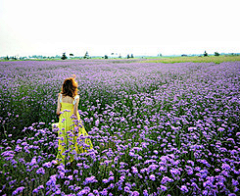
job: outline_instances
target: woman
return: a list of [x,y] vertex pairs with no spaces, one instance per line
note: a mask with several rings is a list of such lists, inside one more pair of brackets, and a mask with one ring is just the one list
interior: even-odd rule
[[73,161],[76,154],[87,152],[87,149],[92,149],[93,147],[91,140],[85,136],[89,136],[88,135],[81,121],[80,116],[78,112],[79,97],[77,88],[79,84],[75,80],[76,77],[74,73],[73,77],[65,79],[60,92],[58,96],[57,111],[57,115],[59,115],[59,126],[58,135],[59,139],[58,144],[57,165],[60,165],[60,163],[66,164]]

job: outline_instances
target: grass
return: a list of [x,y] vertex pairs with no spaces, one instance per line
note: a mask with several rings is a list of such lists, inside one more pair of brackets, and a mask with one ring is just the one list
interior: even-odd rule
[[[240,61],[240,56],[238,55],[224,55],[220,56],[206,56],[208,57],[200,56],[189,56],[185,57],[179,56],[172,56],[166,57],[168,56],[156,57],[152,56],[140,57],[134,57],[133,59],[121,58],[109,58],[108,60],[132,60],[141,59],[143,60],[139,62],[145,63],[149,62],[150,63],[181,63],[185,62],[202,63],[208,63],[212,62],[218,64],[222,63],[223,62],[229,62]],[[47,59],[33,59],[13,60],[9,60],[12,61],[49,61],[62,60],[59,58],[49,59],[45,58]],[[107,59],[103,59],[100,57],[90,57],[92,58],[88,60],[105,60]],[[65,60],[85,60],[82,58],[74,57],[76,58],[69,59],[69,58]],[[6,60],[2,60],[1,58],[0,62],[6,62]],[[118,61],[115,62],[118,63]],[[119,61],[120,64],[121,61]]]
[[141,61],[143,63],[149,62],[150,63],[181,63],[185,62],[202,63],[208,63],[212,62],[218,64],[222,63],[223,62],[229,62],[240,61],[240,56],[209,56],[205,57],[201,56],[196,56],[192,57],[162,57],[159,59],[152,59]]

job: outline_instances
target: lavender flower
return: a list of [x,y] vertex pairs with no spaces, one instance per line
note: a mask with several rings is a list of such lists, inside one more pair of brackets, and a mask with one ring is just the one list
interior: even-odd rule
[[42,168],[40,168],[35,172],[38,174],[43,174],[44,176],[45,172],[44,168],[40,167]]
[[12,195],[16,195],[22,192],[24,188],[25,190],[25,187],[19,187],[14,191],[13,191]]
[[155,179],[156,179],[154,174],[152,174],[148,177],[153,181],[155,181]]
[[182,185],[180,189],[183,193],[187,193],[189,191],[185,185]]

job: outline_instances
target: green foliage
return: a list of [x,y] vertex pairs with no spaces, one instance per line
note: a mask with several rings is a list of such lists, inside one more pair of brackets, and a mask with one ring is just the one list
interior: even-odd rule
[[224,62],[229,62],[240,61],[240,56],[236,55],[233,56],[227,55],[224,56],[222,55],[218,56],[208,56],[208,58],[202,58],[197,56],[189,57],[164,57],[157,59],[149,59],[141,61],[143,63],[149,62],[152,63],[170,63],[168,64],[177,63],[189,62],[198,63],[210,63],[210,62],[218,64]]
[[108,59],[108,56],[106,55],[105,54],[104,59]]
[[61,58],[63,60],[67,59],[67,57],[64,52]]
[[217,52],[214,52],[214,56],[219,56],[221,55]]
[[83,58],[85,59],[89,59],[89,55],[87,50]]
[[206,56],[204,57],[208,56],[207,52],[205,50],[203,55]]

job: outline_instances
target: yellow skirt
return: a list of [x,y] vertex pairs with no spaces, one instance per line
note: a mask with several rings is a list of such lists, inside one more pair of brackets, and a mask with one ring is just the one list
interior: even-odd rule
[[[58,130],[58,138],[59,136],[58,145],[58,151],[56,159],[57,163],[56,165],[60,165],[62,163],[65,165],[70,162],[74,161],[75,160],[75,156],[82,153],[87,153],[89,149],[93,149],[93,146],[91,140],[86,136],[89,136],[81,122],[80,124],[81,126],[82,127],[78,127],[70,117],[73,114],[70,112],[64,112],[66,113],[60,115],[58,123],[52,123],[52,130]],[[77,114],[78,120],[81,121],[79,114]],[[78,133],[75,132],[77,131]]]

